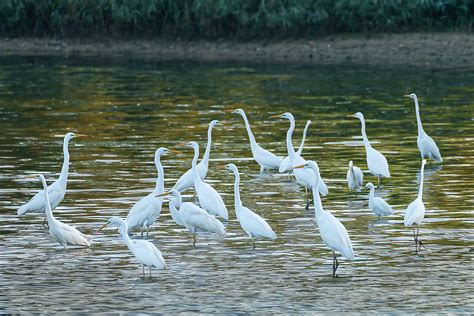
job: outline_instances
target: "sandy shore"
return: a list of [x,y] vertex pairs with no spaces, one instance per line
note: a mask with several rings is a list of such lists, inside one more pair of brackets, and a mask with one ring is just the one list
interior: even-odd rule
[[109,39],[83,40],[31,39],[0,39],[0,56],[13,55],[31,56],[36,55],[69,56],[129,56],[141,58],[152,58],[160,60],[185,59],[208,61],[237,61],[268,62],[329,65],[339,64],[346,65],[405,66],[418,66],[434,68],[474,67],[474,35],[453,33],[413,33],[411,34],[385,34],[368,36],[352,35],[341,35],[319,39],[266,41],[262,40],[245,42],[221,40],[215,41],[190,41],[162,39],[154,40],[123,40]]

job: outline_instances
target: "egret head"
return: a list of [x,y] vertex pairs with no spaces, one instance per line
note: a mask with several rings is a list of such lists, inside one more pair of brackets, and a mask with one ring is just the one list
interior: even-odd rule
[[373,183],[372,182],[368,182],[366,185],[366,189],[371,189],[369,190],[375,189],[375,187]]
[[67,142],[68,142],[72,139],[78,137],[82,137],[87,135],[82,134],[78,134],[73,132],[68,132],[64,137],[64,141]]
[[307,120],[306,127],[310,126],[312,123],[312,121],[311,120]]
[[188,147],[195,149],[199,149],[199,145],[196,143],[198,142],[192,141],[187,143],[186,142],[185,146]]
[[418,98],[417,97],[415,93],[410,93],[412,94],[404,95],[404,97],[410,98],[414,100]]
[[300,169],[302,168],[311,169],[317,174],[319,174],[319,167],[316,161],[308,160],[305,164],[292,167],[294,168],[292,169]]
[[349,168],[352,168],[353,167],[353,163],[352,159],[349,163]]
[[236,109],[231,112],[234,114],[238,114],[244,116],[245,116],[245,113],[243,109],[239,108],[240,109]]
[[294,118],[292,114],[288,112],[286,112],[282,114],[273,115],[269,117],[274,118],[281,118],[290,120],[294,120]]
[[217,125],[221,123],[219,120],[212,120],[209,125],[209,128],[213,128]]
[[422,166],[425,166],[427,162],[426,159],[423,159],[422,162]]
[[350,116],[355,117],[361,120],[362,122],[364,119],[364,117],[362,113],[360,112],[358,112]]
[[128,233],[123,231],[126,224],[126,222],[122,219],[118,217],[114,216],[113,216],[103,225],[100,227],[98,231],[99,231],[107,227],[115,227],[119,228],[120,233]]
[[238,169],[236,165],[232,163],[228,164],[225,166],[227,170],[232,171],[230,172],[238,173]]
[[163,155],[165,155],[171,152],[172,153],[179,154],[182,152],[175,150],[170,149],[163,147],[161,147],[157,149],[155,153],[155,160],[162,156]]

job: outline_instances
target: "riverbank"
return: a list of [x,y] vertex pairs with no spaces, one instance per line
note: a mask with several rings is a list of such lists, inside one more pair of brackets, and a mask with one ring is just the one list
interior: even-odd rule
[[204,61],[227,61],[281,63],[325,65],[362,65],[385,66],[419,66],[433,68],[474,67],[474,35],[455,33],[412,33],[408,34],[378,34],[369,36],[353,35],[341,35],[315,39],[267,41],[263,40],[244,42],[223,40],[213,41],[192,41],[161,39],[153,40],[129,40],[103,39],[83,40],[33,39],[18,38],[14,39],[0,39],[0,56],[14,55],[19,56],[91,56],[116,57],[125,56],[161,60],[182,59]]

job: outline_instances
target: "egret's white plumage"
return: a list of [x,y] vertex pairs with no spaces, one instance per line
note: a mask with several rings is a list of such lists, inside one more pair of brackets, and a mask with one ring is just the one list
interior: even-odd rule
[[349,189],[349,191],[353,191],[360,192],[361,189],[363,185],[363,173],[361,169],[353,164],[353,161],[349,161],[349,168],[347,172],[347,176],[346,177]]
[[366,132],[364,115],[360,112],[357,112],[352,116],[358,118],[361,122],[361,131],[366,152],[366,158],[369,171],[374,175],[378,177],[378,184],[380,187],[381,178],[384,177],[388,178],[391,177],[387,160],[384,155],[377,150],[372,147],[369,141]]
[[183,202],[180,193],[176,190],[172,189],[168,194],[170,194],[170,210],[173,218],[177,224],[184,226],[193,234],[193,246],[195,246],[197,230],[215,233],[222,237],[225,233],[225,229],[223,224],[216,218],[212,215],[209,214],[204,210],[198,206],[190,202]]
[[322,206],[321,200],[318,191],[318,186],[320,182],[319,168],[316,162],[312,161],[307,161],[305,165],[297,166],[299,168],[306,166],[311,169],[315,174],[315,179],[313,191],[313,195],[315,210],[315,217],[320,233],[321,238],[326,245],[333,251],[333,273],[334,277],[338,267],[338,263],[335,252],[336,251],[340,252],[342,256],[350,260],[352,260],[355,256],[350,238],[344,225],[334,216],[329,212],[325,211]]
[[[279,168],[279,172],[281,173],[288,172],[292,171],[293,166],[291,163],[290,157],[286,156],[283,160]],[[307,131],[312,122],[308,120],[304,129],[301,143],[296,153],[299,156],[301,156],[307,134]]]
[[89,246],[92,240],[91,236],[83,234],[74,227],[66,224],[56,219],[53,214],[49,198],[48,187],[44,176],[40,174],[38,176],[41,181],[43,185],[44,190],[46,193],[44,196],[45,209],[48,223],[49,232],[50,236],[60,244],[66,249],[68,244],[85,246]]
[[148,235],[149,228],[156,220],[159,216],[161,212],[163,201],[163,197],[155,197],[159,194],[164,193],[164,170],[161,161],[161,156],[169,152],[168,148],[161,147],[156,150],[154,158],[155,165],[157,169],[158,175],[156,182],[155,189],[149,194],[138,201],[131,209],[126,219],[129,232],[133,229],[137,228],[141,228],[141,233],[142,237],[145,229],[146,229]]
[[[200,179],[204,181],[208,171],[210,153],[211,149],[212,141],[212,131],[214,127],[220,123],[217,119],[210,122],[208,129],[208,139],[206,149],[202,160],[197,164],[197,168]],[[192,169],[189,169],[180,177],[173,188],[174,189],[182,192],[194,186]]]
[[222,198],[218,192],[211,186],[200,178],[196,167],[199,154],[199,145],[195,142],[190,142],[185,145],[194,149],[194,156],[192,162],[192,168],[194,185],[196,194],[198,198],[200,206],[208,212],[213,215],[220,216],[226,220],[228,219],[228,212],[224,202]]
[[282,158],[277,156],[269,151],[261,147],[256,141],[254,136],[252,132],[247,118],[243,109],[237,109],[232,112],[233,113],[241,115],[244,121],[247,132],[249,137],[252,154],[254,159],[260,166],[260,173],[267,169],[278,169],[282,162]]
[[[417,198],[412,202],[409,205],[406,210],[404,217],[404,224],[407,228],[413,226],[413,231],[416,249],[418,250],[418,243],[422,245],[421,241],[418,240],[419,228],[424,218],[425,214],[425,207],[422,199],[423,191],[424,171],[424,167],[427,161],[423,158],[420,173],[421,173],[419,190]],[[415,231],[415,224],[416,226],[416,234]]]
[[253,247],[255,250],[255,246],[254,237],[261,237],[268,238],[272,240],[276,240],[277,236],[268,223],[260,216],[251,210],[244,206],[242,204],[240,197],[239,186],[240,182],[240,178],[238,170],[235,164],[227,164],[227,169],[233,172],[235,177],[234,189],[235,207],[236,216],[239,221],[242,228],[248,235],[252,240]]
[[374,183],[369,182],[365,187],[370,189],[369,198],[369,207],[373,212],[376,216],[387,216],[392,215],[394,214],[394,210],[392,208],[386,201],[379,197],[375,197],[375,188],[373,184]]
[[418,132],[417,140],[417,144],[421,154],[421,158],[428,158],[440,163],[443,161],[438,147],[434,140],[425,132],[423,128],[419,111],[419,105],[418,100],[416,94],[413,93],[409,95],[405,95],[405,97],[408,97],[414,100],[416,113]]
[[139,240],[133,240],[129,237],[128,232],[128,226],[126,221],[120,218],[116,217],[111,217],[106,224],[102,226],[99,230],[104,228],[107,226],[118,227],[122,238],[131,252],[132,252],[136,259],[142,266],[143,271],[143,275],[145,278],[145,266],[149,267],[150,275],[151,278],[151,271],[152,267],[162,270],[167,268],[166,263],[160,250],[152,243],[146,240],[141,239]]
[[[48,188],[48,192],[51,205],[49,206],[54,210],[64,198],[66,192],[68,175],[69,165],[69,156],[68,145],[71,139],[78,136],[83,136],[81,135],[70,132],[65,135],[63,145],[63,152],[64,158],[62,167],[60,175],[58,179],[52,184]],[[21,216],[27,213],[45,213],[45,202],[44,204],[45,197],[44,190],[41,190],[28,202],[20,207],[17,212],[17,216]]]

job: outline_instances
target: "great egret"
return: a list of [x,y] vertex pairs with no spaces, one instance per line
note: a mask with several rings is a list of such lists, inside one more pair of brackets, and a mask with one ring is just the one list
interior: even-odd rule
[[[413,226],[413,235],[415,243],[416,251],[418,251],[418,245],[424,247],[423,244],[419,238],[419,228],[424,218],[425,214],[425,208],[424,204],[422,200],[423,191],[424,171],[424,167],[426,163],[426,159],[423,159],[422,162],[420,173],[421,174],[419,190],[417,198],[412,202],[409,205],[406,210],[404,217],[404,224],[407,228]],[[416,224],[416,234],[415,231],[415,226]]]
[[[68,145],[71,139],[85,135],[69,132],[64,136],[63,149],[64,160],[59,178],[52,184],[48,188],[48,192],[51,204],[50,205],[53,210],[55,209],[64,198],[66,192],[68,175],[69,165],[69,156]],[[20,207],[17,212],[17,216],[21,216],[27,213],[45,213],[45,202],[44,204],[45,197],[44,190],[41,190],[28,202]]]
[[248,235],[252,241],[253,249],[255,249],[255,244],[254,237],[264,237],[273,240],[277,238],[276,234],[269,225],[263,218],[246,207],[243,206],[240,197],[239,187],[240,179],[239,173],[236,165],[231,163],[231,164],[226,165],[226,168],[234,173],[235,179],[234,187],[235,203],[235,210],[237,218],[239,221],[242,228]]
[[365,124],[365,120],[363,115],[360,111],[351,116],[358,118],[361,122],[361,130],[363,138],[364,146],[365,146],[367,163],[369,170],[373,175],[378,177],[378,187],[380,187],[381,181],[383,177],[389,178],[390,176],[389,168],[387,160],[384,155],[372,147],[369,141],[366,133]]
[[45,179],[43,175],[39,173],[38,177],[42,183],[45,193],[46,191],[44,202],[45,206],[45,210],[47,218],[49,231],[50,236],[60,244],[66,249],[68,244],[85,246],[89,247],[92,240],[91,236],[83,234],[74,227],[66,224],[56,219],[53,214],[51,207],[49,196],[49,192],[47,184]]
[[417,144],[421,154],[421,158],[428,158],[440,163],[443,161],[438,147],[433,139],[425,132],[423,128],[419,111],[419,105],[418,100],[416,94],[413,93],[405,96],[414,100],[416,113],[417,122],[418,130]]
[[386,201],[379,197],[375,197],[375,189],[374,184],[370,182],[366,184],[366,188],[370,188],[369,199],[369,207],[377,217],[393,215],[394,214],[394,210],[392,208]]
[[192,161],[192,168],[194,185],[196,194],[198,198],[200,206],[211,214],[214,215],[220,216],[226,220],[228,219],[228,212],[224,202],[219,193],[211,186],[207,183],[203,181],[200,177],[196,166],[199,155],[199,145],[195,142],[190,142],[185,145],[194,149],[194,157]]
[[315,216],[317,224],[319,228],[321,238],[326,245],[333,251],[333,276],[336,276],[336,272],[339,265],[335,252],[336,251],[340,252],[347,259],[352,260],[355,256],[350,238],[344,225],[335,217],[330,213],[324,210],[323,209],[320,197],[318,193],[318,188],[320,181],[319,168],[316,162],[312,161],[307,161],[306,164],[294,167],[294,169],[309,168],[314,172],[316,180],[313,185],[313,195],[315,210]]
[[126,219],[129,232],[133,229],[138,227],[141,228],[141,236],[143,236],[145,228],[148,236],[149,227],[156,221],[161,212],[163,202],[163,198],[157,198],[155,196],[164,192],[164,171],[161,162],[161,156],[169,152],[176,152],[163,147],[161,147],[156,150],[154,160],[158,175],[156,182],[155,189],[149,194],[138,201],[131,209]]
[[[290,158],[289,156],[286,156],[283,160],[279,168],[279,172],[281,173],[291,171],[293,166],[291,163]],[[297,155],[300,156],[304,147],[304,144],[306,139],[307,131],[312,122],[310,121],[312,120],[308,120],[304,129],[303,134],[302,140],[298,150],[296,152]]]
[[152,243],[146,240],[141,239],[139,240],[133,240],[129,237],[128,232],[128,227],[127,222],[120,218],[114,216],[109,219],[103,226],[99,228],[99,231],[108,226],[113,227],[118,227],[122,238],[131,252],[132,252],[136,259],[142,266],[143,276],[145,279],[145,266],[149,267],[150,278],[152,273],[151,268],[154,267],[161,270],[163,269],[167,269],[167,266],[162,254],[158,248]]
[[[284,118],[289,120],[290,126],[287,132],[286,139],[288,156],[290,157],[290,162],[292,166],[305,164],[306,160],[301,156],[296,153],[292,144],[292,134],[295,128],[295,122],[294,118],[292,114],[288,112],[279,115],[275,115],[270,117],[277,118]],[[314,177],[315,175],[311,170],[307,169],[296,169],[298,170],[293,170],[293,172],[297,181],[300,185],[304,186],[306,190],[312,190],[315,179]],[[323,196],[328,194],[328,190],[326,185],[322,179],[321,179],[319,187],[319,191]],[[307,203],[307,208],[309,205]]]
[[240,109],[235,109],[232,113],[241,115],[244,121],[247,132],[249,137],[252,154],[254,159],[260,166],[260,172],[263,173],[267,169],[278,169],[282,162],[282,158],[277,156],[269,151],[261,147],[256,141],[254,136],[252,132],[247,118],[244,110]]
[[193,235],[193,245],[195,248],[196,240],[196,231],[201,230],[218,234],[219,236],[223,236],[225,233],[224,225],[212,215],[208,214],[205,210],[190,202],[183,202],[179,191],[172,189],[171,191],[163,194],[160,196],[169,196],[170,203],[170,211],[175,222],[180,225],[185,226]]
[[353,165],[352,159],[349,163],[349,168],[347,172],[347,176],[346,177],[349,189],[349,191],[353,191],[360,192],[361,189],[363,185],[363,173],[359,167]]
[[[210,122],[208,129],[208,139],[206,149],[202,160],[197,164],[197,169],[200,177],[203,181],[208,173],[209,160],[212,142],[212,129],[221,122],[217,120],[214,120]],[[181,192],[182,192],[194,186],[193,178],[192,169],[190,169],[180,177],[173,188]]]

